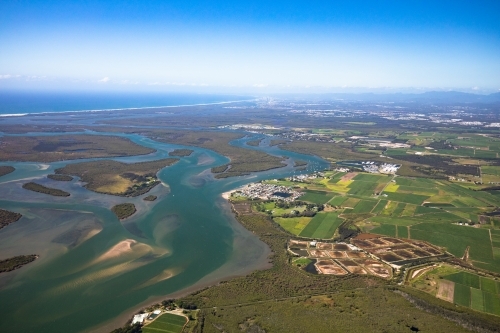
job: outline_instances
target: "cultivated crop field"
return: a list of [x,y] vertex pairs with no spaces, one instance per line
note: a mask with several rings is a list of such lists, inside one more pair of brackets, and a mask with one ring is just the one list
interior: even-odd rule
[[454,290],[453,303],[461,305],[482,312],[486,312],[491,314],[500,315],[500,297],[499,293],[500,289],[500,282],[495,280],[465,272],[464,271],[442,277],[443,279],[454,282]]
[[143,327],[142,330],[143,333],[157,333],[161,332],[170,333],[178,333],[182,332],[182,330],[187,321],[185,317],[168,313],[165,313],[157,318],[151,323]]
[[318,213],[307,225],[300,233],[299,236],[306,237],[323,239],[327,239],[332,238],[336,230],[340,225],[343,221],[335,211],[331,213]]
[[[500,273],[500,219],[488,214],[500,206],[500,195],[490,191],[480,191],[476,188],[467,184],[454,183],[446,180],[374,174],[360,172],[338,173],[331,172],[308,183],[306,193],[300,200],[332,207],[328,212],[319,213],[313,218],[295,218],[291,219],[275,218],[275,221],[292,234],[310,238],[333,238],[336,230],[346,219],[354,220],[363,231],[395,237],[423,240],[441,247],[455,256],[462,257],[469,246],[469,260],[475,266]],[[496,173],[496,167],[488,167],[487,172]],[[290,182],[291,187],[304,184]]]

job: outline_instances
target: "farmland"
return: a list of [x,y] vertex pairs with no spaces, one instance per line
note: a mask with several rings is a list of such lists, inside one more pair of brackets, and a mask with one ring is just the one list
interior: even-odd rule
[[[481,276],[464,271],[448,265],[441,265],[426,271],[427,272],[410,282],[413,286],[430,293],[440,298],[461,306],[469,308],[480,312],[484,312],[500,316],[500,283],[492,278]],[[445,298],[442,291],[445,286],[452,293]]]
[[[298,199],[307,203],[322,204],[328,212],[319,212],[313,218],[309,217],[282,218],[275,215],[284,212],[273,209],[274,220],[286,230],[297,236],[315,239],[331,239],[337,237],[336,229],[348,220],[355,221],[361,231],[396,237],[427,241],[442,248],[457,257],[462,257],[466,249],[470,247],[468,261],[476,267],[500,273],[500,229],[500,220],[488,214],[500,205],[500,197],[486,191],[478,191],[463,184],[455,183],[445,180],[372,174],[361,172],[346,172],[328,171],[321,177],[312,177],[306,182],[296,182],[289,180],[279,180],[278,184],[301,188],[304,194]],[[304,207],[296,207],[297,211],[302,211]]]

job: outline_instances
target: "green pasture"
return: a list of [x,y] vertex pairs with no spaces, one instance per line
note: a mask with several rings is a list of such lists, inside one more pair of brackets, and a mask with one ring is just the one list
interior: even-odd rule
[[360,173],[354,177],[353,180],[358,181],[368,182],[379,183],[384,183],[388,182],[391,178],[385,175],[381,175],[362,173]]
[[500,265],[494,262],[488,230],[457,225],[446,223],[438,223],[427,222],[414,225],[411,228],[411,238],[423,240],[439,246],[445,247],[447,251],[458,257],[463,256],[466,248],[470,246],[469,253],[471,260],[487,263],[491,270],[500,271]]
[[384,209],[388,202],[387,200],[380,200],[377,205],[373,208],[371,212],[375,214],[377,214],[381,213]]
[[422,222],[422,219],[418,219],[401,217],[378,216],[377,216],[370,218],[371,221],[383,224],[397,225],[406,226],[414,225]]
[[477,311],[483,312],[484,310],[483,292],[481,290],[473,288],[470,288],[471,296],[471,308]]
[[491,314],[500,315],[500,297],[497,295],[491,293],[485,292],[483,293],[484,301],[484,311]]
[[341,206],[344,201],[348,199],[348,197],[346,196],[337,196],[333,198],[328,202],[328,203],[333,206]]
[[500,177],[500,167],[498,166],[482,166],[481,168],[481,172],[485,174],[488,174],[498,176]]
[[381,224],[381,225],[370,230],[371,233],[377,234],[388,235],[386,236],[396,237],[396,230],[397,226],[393,225],[385,224]]
[[470,307],[470,301],[471,297],[470,292],[470,287],[456,283],[454,289],[454,303],[468,308]]
[[442,277],[447,280],[455,282],[454,297],[454,303],[473,309],[477,311],[486,312],[491,314],[500,315],[500,298],[497,291],[500,289],[500,282],[485,277],[481,277],[464,271]]
[[406,204],[404,203],[399,203],[394,211],[393,210],[392,216],[397,217],[401,215],[404,210],[406,206]]
[[367,213],[371,212],[373,208],[377,205],[377,201],[371,200],[361,200],[354,208],[352,212],[353,213]]
[[330,192],[320,191],[310,190],[306,190],[304,195],[302,195],[299,199],[299,200],[319,204],[324,204],[328,202],[334,195],[334,194]]
[[305,237],[323,239],[328,239],[332,238],[337,228],[343,223],[343,219],[339,217],[337,212],[327,213],[324,212],[316,214],[312,219],[302,231],[298,236]]
[[403,226],[397,225],[397,237],[402,238],[408,238],[408,228],[405,226]]
[[481,280],[479,276],[477,275],[462,271],[462,272],[455,273],[450,275],[444,276],[444,279],[455,282],[456,283],[470,287],[476,288],[477,289],[481,289]]
[[381,215],[386,216],[391,216],[396,208],[397,208],[398,204],[398,202],[392,201],[387,204],[386,205],[381,212]]
[[428,196],[419,195],[408,193],[400,193],[388,192],[384,192],[384,194],[388,200],[413,204],[420,205],[427,199],[430,197]]
[[299,235],[302,231],[309,223],[312,219],[311,217],[295,217],[287,218],[275,217],[274,220],[277,223],[284,229],[289,232],[295,235]]
[[356,195],[369,196],[373,194],[378,185],[376,182],[356,181],[355,181],[348,185],[349,190],[348,193],[351,194]]

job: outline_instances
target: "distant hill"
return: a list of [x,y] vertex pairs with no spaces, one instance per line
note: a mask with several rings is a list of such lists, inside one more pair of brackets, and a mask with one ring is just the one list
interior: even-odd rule
[[[327,94],[307,95],[307,98],[318,100],[342,100],[349,101],[372,102],[379,102],[381,103],[388,102],[429,103],[496,103],[500,103],[500,93],[494,93],[487,95],[468,93],[453,91],[429,91],[431,92],[417,93],[393,93],[387,94],[365,93],[335,93]],[[306,96],[296,95],[293,97],[297,98],[306,97]]]

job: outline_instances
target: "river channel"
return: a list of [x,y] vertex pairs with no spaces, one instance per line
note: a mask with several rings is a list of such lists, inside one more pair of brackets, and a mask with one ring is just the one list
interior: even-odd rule
[[[113,159],[128,163],[152,160],[168,157],[168,152],[178,148],[188,148],[195,151],[190,157],[181,157],[179,162],[160,171],[157,175],[162,182],[149,193],[159,196],[155,202],[145,202],[142,197],[128,198],[94,193],[84,188],[78,179],[68,182],[59,182],[48,179],[46,175],[67,164],[81,162],[86,160],[68,161],[42,164],[13,162],[0,165],[13,165],[17,170],[0,178],[0,207],[23,214],[20,220],[0,230],[0,260],[22,254],[39,254],[40,258],[18,270],[0,275],[0,332],[107,332],[121,325],[139,308],[166,297],[192,291],[232,276],[246,274],[254,270],[268,267],[269,248],[254,235],[246,230],[234,219],[228,203],[221,197],[222,193],[252,182],[264,179],[279,178],[326,168],[329,164],[320,158],[281,150],[277,147],[269,147],[269,137],[258,147],[247,146],[245,142],[260,136],[253,135],[231,142],[236,146],[263,151],[288,158],[284,167],[241,177],[217,180],[212,177],[210,168],[227,163],[227,158],[209,150],[157,142],[139,135],[107,133],[126,137],[136,143],[157,150],[153,154]],[[70,192],[70,197],[58,198],[25,190],[21,187],[28,179]],[[121,223],[108,208],[123,202],[134,202],[139,212]],[[293,161],[299,159],[309,162],[305,171],[293,167]],[[30,135],[56,135],[68,133],[31,133]]]

